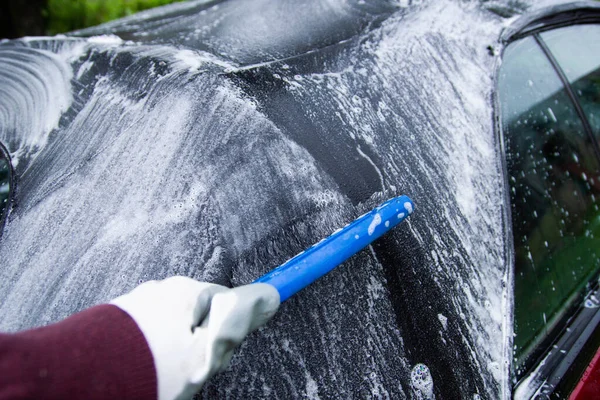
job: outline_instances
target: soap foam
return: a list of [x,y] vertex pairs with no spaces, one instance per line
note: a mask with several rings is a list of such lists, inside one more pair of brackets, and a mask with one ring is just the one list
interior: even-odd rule
[[414,399],[430,400],[435,398],[433,390],[433,382],[431,374],[429,369],[426,365],[422,364],[418,364],[413,367],[411,374],[411,386],[413,390]]
[[368,228],[368,234],[369,236],[373,235],[375,228],[381,224],[382,220],[381,215],[377,213],[374,217]]

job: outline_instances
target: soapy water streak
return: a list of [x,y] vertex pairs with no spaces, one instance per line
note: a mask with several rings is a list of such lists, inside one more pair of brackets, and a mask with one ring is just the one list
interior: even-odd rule
[[28,48],[12,48],[7,46],[0,48],[0,113],[0,140],[7,146],[11,155],[13,166],[17,168],[21,156],[33,156],[44,147],[51,131],[58,126],[59,118],[69,107],[72,99],[70,81],[72,75],[71,68],[62,58],[48,51]]

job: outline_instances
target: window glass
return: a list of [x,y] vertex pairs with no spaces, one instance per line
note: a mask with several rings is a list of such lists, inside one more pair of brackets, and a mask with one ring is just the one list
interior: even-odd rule
[[542,33],[541,36],[567,77],[589,121],[596,138],[600,139],[600,25],[576,25]]
[[534,38],[527,37],[509,45],[504,54],[498,85],[502,125],[506,149],[515,249],[515,350],[517,372],[533,349],[542,341],[598,268],[600,256],[600,213],[598,203],[600,188],[599,165],[588,136],[557,74]]

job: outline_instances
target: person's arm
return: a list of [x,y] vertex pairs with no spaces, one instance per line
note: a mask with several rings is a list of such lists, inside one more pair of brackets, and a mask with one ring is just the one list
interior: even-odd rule
[[74,315],[59,323],[15,334],[0,334],[0,399],[63,399],[67,398],[94,399],[157,399],[157,385],[155,369],[152,354],[142,333],[132,318],[115,305],[100,305]]
[[279,305],[279,295],[276,289],[267,284],[254,284],[231,289],[182,277],[174,277],[161,281],[146,282],[127,294],[112,301],[110,305],[101,305],[82,312],[54,325],[15,334],[0,334],[0,400],[40,398],[49,399],[157,399],[162,400],[189,399],[213,375],[227,367],[235,349],[249,333],[265,323],[274,315]]

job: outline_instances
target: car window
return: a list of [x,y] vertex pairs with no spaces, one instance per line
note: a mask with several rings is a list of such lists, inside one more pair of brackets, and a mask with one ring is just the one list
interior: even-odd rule
[[600,139],[600,25],[576,25],[542,33],[541,36],[568,79],[595,134],[596,138]]
[[505,51],[499,77],[498,88],[502,128],[505,141],[515,250],[515,352],[517,373],[533,350],[543,341],[589,280],[597,272],[600,255],[600,183],[599,164],[594,152],[594,147],[557,73],[534,37],[530,36],[510,44]]

